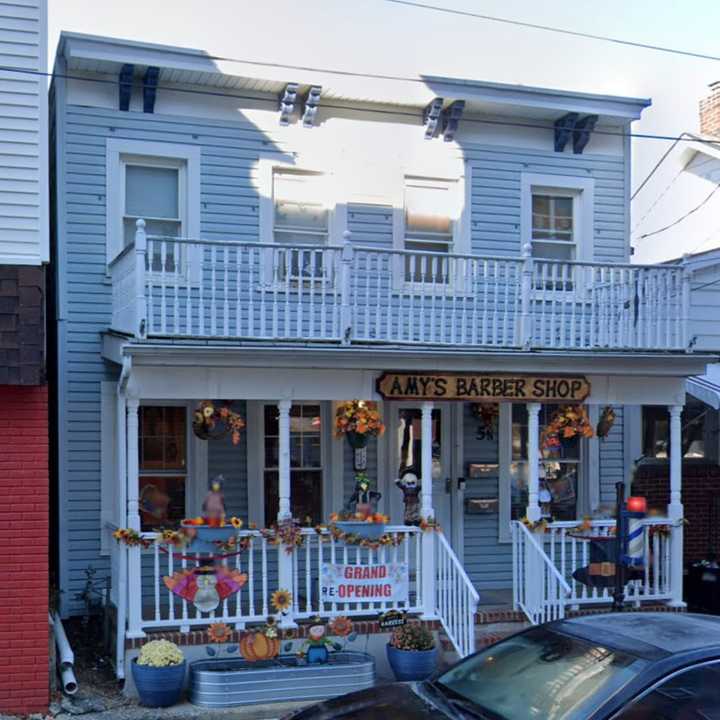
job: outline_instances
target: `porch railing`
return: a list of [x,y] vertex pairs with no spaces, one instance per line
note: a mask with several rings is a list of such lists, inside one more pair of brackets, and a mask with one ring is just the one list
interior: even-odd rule
[[[525,525],[517,521],[512,522],[513,552],[513,595],[516,608],[521,609],[533,623],[564,617],[566,609],[579,609],[586,606],[612,603],[612,588],[591,588],[575,579],[572,574],[577,570],[590,567],[590,537],[608,537],[614,533],[615,520],[593,520],[587,528],[578,529],[578,522],[553,522],[548,525],[544,534],[531,532]],[[672,522],[665,518],[648,518],[643,521],[644,562],[640,577],[629,581],[625,588],[625,600],[638,605],[643,601],[673,601],[675,597],[671,583],[671,545],[674,528]]]
[[134,242],[110,264],[113,287],[113,328],[139,336],[277,340],[326,342],[526,348],[684,350],[687,346],[687,319],[689,300],[689,274],[684,266],[648,266],[556,261],[532,259],[527,248],[519,257],[491,257],[359,247],[347,242],[342,246],[281,245],[242,241],[213,241],[147,237],[140,225]]
[[522,610],[531,623],[538,624],[563,618],[565,614],[566,597],[571,594],[571,587],[544,550],[541,541],[522,522],[512,522],[513,553],[513,601],[516,608]]

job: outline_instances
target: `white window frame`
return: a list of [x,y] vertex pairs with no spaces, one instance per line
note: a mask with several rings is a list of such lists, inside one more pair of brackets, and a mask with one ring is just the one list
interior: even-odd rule
[[595,182],[593,178],[533,173],[521,173],[521,242],[519,250],[528,244],[532,247],[532,194],[542,194],[573,198],[573,237],[576,250],[574,262],[591,262],[594,257],[594,202]]
[[200,172],[201,150],[196,146],[158,142],[117,139],[107,139],[106,144],[106,214],[107,240],[106,253],[108,266],[124,249],[124,234],[123,221],[125,213],[125,167],[127,163],[142,165],[181,168],[179,188],[179,205],[181,222],[181,237],[200,239]]
[[[248,521],[260,527],[265,527],[265,489],[264,485],[265,469],[265,441],[264,418],[265,407],[269,405],[277,408],[278,400],[264,400],[260,401],[247,401],[247,427],[248,511]],[[335,458],[332,451],[335,446],[333,441],[332,424],[334,415],[329,401],[301,400],[292,404],[319,405],[321,421],[321,454],[322,500],[321,517],[327,518],[333,507],[333,498],[336,494],[332,486],[337,474],[333,472]],[[342,474],[340,474],[340,493],[342,486]]]
[[[469,222],[471,202],[471,166],[466,164],[464,174],[455,177],[406,169],[400,177],[400,186],[394,203],[393,222],[393,246],[395,250],[404,251],[406,238],[405,207],[405,189],[408,180],[415,180],[448,184],[452,205],[449,209],[452,214],[452,240],[448,255],[470,254],[471,248]],[[416,290],[420,292],[427,293],[431,287],[430,283],[406,281],[404,261],[400,262],[403,256],[396,256],[393,285],[395,290],[408,291]],[[456,292],[461,291],[465,288],[465,278],[450,278],[449,286]],[[435,287],[438,293],[444,293],[447,286],[441,285]]]

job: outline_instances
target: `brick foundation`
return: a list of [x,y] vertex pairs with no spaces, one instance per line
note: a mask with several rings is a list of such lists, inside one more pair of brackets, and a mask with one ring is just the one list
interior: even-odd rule
[[[708,464],[684,463],[683,467],[682,496],[685,517],[687,522],[684,533],[684,563],[706,558],[709,552],[720,553],[720,466]],[[640,466],[633,487],[633,494],[647,497],[649,509],[657,509],[664,513],[669,501],[669,469],[667,464]]]
[[48,560],[48,490],[48,408],[47,387],[0,386],[0,546],[0,713],[26,714],[47,711],[49,697]]

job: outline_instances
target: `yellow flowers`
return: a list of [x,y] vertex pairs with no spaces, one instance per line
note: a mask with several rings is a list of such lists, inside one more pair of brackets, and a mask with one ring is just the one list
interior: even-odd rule
[[184,660],[184,656],[181,650],[172,642],[165,640],[155,640],[149,642],[142,646],[139,656],[136,661],[138,665],[157,667],[164,667],[181,664]]
[[592,438],[595,434],[584,405],[566,405],[560,407],[555,413],[542,434],[542,447],[549,450],[559,449],[561,439],[570,439],[578,435],[585,438]]
[[352,633],[353,625],[350,619],[344,616],[339,616],[332,619],[329,624],[329,629],[332,634],[339,637],[346,637]]
[[352,400],[341,403],[336,412],[336,435],[340,436],[347,433],[356,433],[360,435],[381,436],[386,429],[374,402],[368,402],[360,400]]
[[221,644],[229,641],[232,635],[232,632],[229,626],[221,622],[213,623],[208,627],[208,636],[211,642]]
[[292,607],[292,593],[284,589],[279,589],[272,593],[271,600],[271,604],[276,611],[280,613],[286,612]]
[[242,528],[244,524],[242,519],[233,516],[230,521],[232,526],[237,529],[241,529]]

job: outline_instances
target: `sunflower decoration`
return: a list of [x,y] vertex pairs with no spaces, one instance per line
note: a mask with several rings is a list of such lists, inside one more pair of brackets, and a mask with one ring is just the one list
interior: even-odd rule
[[242,519],[233,516],[230,521],[232,526],[236,529],[240,529],[243,527],[244,523]]
[[233,445],[238,445],[240,441],[240,431],[247,425],[241,415],[232,410],[228,402],[220,406],[209,400],[204,400],[197,407],[194,413],[192,426],[196,436],[204,440],[221,438],[230,433]]
[[212,623],[208,629],[208,636],[210,641],[214,643],[221,644],[228,642],[232,636],[232,631],[228,625],[219,621],[218,623]]
[[278,589],[272,593],[271,600],[271,604],[277,613],[285,613],[289,611],[292,605],[292,593],[285,589]]
[[337,616],[330,621],[329,625],[329,629],[332,635],[339,637],[347,637],[353,632],[353,623],[348,617],[342,616]]

